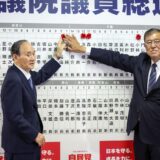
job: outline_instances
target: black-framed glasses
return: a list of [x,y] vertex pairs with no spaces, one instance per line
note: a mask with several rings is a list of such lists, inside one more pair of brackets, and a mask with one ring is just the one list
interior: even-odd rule
[[157,46],[160,46],[160,39],[157,39],[153,40],[149,40],[144,43],[144,44],[149,47],[153,44],[152,43]]

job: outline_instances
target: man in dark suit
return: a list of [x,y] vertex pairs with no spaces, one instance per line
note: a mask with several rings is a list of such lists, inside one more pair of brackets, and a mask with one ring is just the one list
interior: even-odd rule
[[76,37],[72,36],[66,35],[65,41],[67,41],[68,45],[68,50],[73,52],[84,53],[88,54],[90,59],[109,65],[113,67],[118,68],[127,72],[133,73],[134,77],[134,86],[133,93],[130,105],[127,126],[127,133],[130,134],[131,130],[135,130],[134,139],[134,144],[135,160],[160,160],[160,77],[159,79],[160,71],[160,29],[153,28],[146,31],[144,35],[144,46],[147,52],[141,53],[137,56],[130,56],[126,54],[121,54],[118,52],[109,50],[94,48],[86,48],[85,46],[81,46],[79,42],[77,41]]
[[60,67],[58,60],[61,57],[63,49],[65,45],[61,40],[58,43],[57,49],[54,53],[53,56],[38,72],[32,71],[34,67],[36,60],[36,55],[34,49],[28,41],[24,40],[21,40],[14,43],[11,48],[11,54],[14,64],[8,70],[3,83],[1,93],[1,98],[3,114],[2,140],[2,146],[5,151],[5,156],[6,160],[40,160],[40,151],[41,147],[45,142],[45,138],[42,132],[43,128],[42,122],[39,115],[37,105],[37,99],[35,85],[38,85],[42,83],[52,76]]

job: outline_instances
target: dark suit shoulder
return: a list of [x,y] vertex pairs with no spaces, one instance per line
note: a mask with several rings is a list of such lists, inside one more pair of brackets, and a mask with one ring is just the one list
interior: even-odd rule
[[22,74],[20,70],[15,66],[11,66],[8,70],[6,75],[5,78],[5,79],[10,80],[12,80],[15,81],[13,80],[18,81],[21,80],[19,78],[19,74]]
[[146,52],[141,52],[139,55],[139,57],[146,60],[150,59],[150,58],[147,54]]
[[151,59],[147,54],[146,52],[143,52],[139,54],[137,61],[137,66],[135,67],[143,67],[141,66],[146,65],[150,64],[151,60]]

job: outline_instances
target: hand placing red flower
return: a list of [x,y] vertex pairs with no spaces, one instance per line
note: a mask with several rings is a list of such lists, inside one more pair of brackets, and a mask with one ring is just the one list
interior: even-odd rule
[[61,34],[62,41],[65,37],[65,34]]

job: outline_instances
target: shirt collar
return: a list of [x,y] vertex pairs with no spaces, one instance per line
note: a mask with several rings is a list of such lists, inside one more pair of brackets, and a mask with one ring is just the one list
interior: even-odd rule
[[[159,59],[156,63],[157,66],[160,70],[160,61]],[[154,63],[151,59],[151,65]]]
[[23,73],[27,80],[30,79],[31,75],[30,72],[27,72],[23,69],[14,63],[15,66]]

